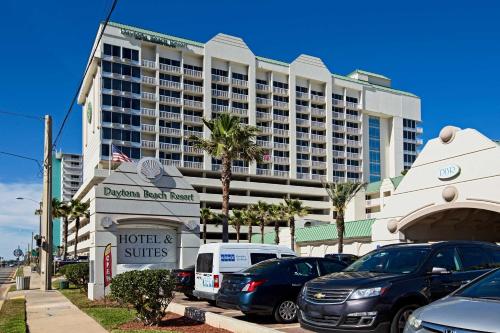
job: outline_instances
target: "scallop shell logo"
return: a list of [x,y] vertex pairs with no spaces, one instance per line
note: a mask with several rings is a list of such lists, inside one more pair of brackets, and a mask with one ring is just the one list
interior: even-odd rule
[[137,168],[137,172],[140,177],[144,180],[148,182],[154,182],[161,178],[163,174],[163,167],[160,161],[154,158],[150,157],[148,158],[144,158],[139,161]]

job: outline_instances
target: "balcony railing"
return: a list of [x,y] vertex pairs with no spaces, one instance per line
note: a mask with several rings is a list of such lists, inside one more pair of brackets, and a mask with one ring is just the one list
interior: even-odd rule
[[300,105],[296,105],[296,111],[298,112],[307,113],[309,112],[309,108],[308,106]]
[[324,109],[316,108],[311,108],[311,114],[315,116],[319,116],[322,117],[326,116],[326,111]]
[[346,143],[345,138],[339,138],[333,137],[332,140],[333,144],[338,145],[345,145]]
[[141,115],[143,116],[156,117],[157,115],[157,111],[156,109],[148,108],[141,108]]
[[359,109],[360,107],[360,105],[358,103],[350,102],[347,101],[346,103],[346,107],[352,109]]
[[347,158],[352,159],[361,159],[362,157],[360,153],[347,152],[346,155],[347,153]]
[[164,111],[160,111],[160,118],[168,119],[172,119],[177,120],[181,119],[181,114],[179,113],[170,112]]
[[311,127],[315,128],[324,129],[326,128],[326,123],[322,122],[315,121],[311,121]]
[[173,73],[181,73],[181,69],[180,67],[171,65],[165,64],[160,63],[160,70],[163,71]]
[[156,79],[155,77],[145,76],[144,75],[141,77],[141,81],[143,84],[156,85]]
[[200,148],[193,146],[183,145],[183,148],[184,152],[188,153],[203,154],[203,150]]
[[284,95],[288,95],[288,89],[284,88],[277,87],[273,87],[273,91],[275,94]]
[[361,116],[360,114],[356,115],[351,114],[347,113],[346,112],[346,116],[345,116],[347,120],[356,121],[361,121]]
[[282,143],[276,142],[272,144],[275,149],[284,150],[288,150],[289,148],[289,144],[285,143]]
[[352,140],[346,140],[346,142],[348,146],[361,147],[361,143],[360,141]]
[[347,165],[347,171],[354,172],[360,172],[361,170],[361,166],[359,166]]
[[226,76],[224,76],[213,74],[210,76],[212,77],[212,81],[215,82],[224,83],[228,83],[229,78]]
[[273,172],[274,176],[281,177],[289,177],[289,173],[288,171],[274,170]]
[[215,112],[228,112],[228,108],[230,108],[226,105],[224,105],[212,104],[211,107],[212,111]]
[[312,154],[317,155],[325,155],[326,153],[326,149],[322,148],[312,147],[311,152]]
[[198,169],[203,169],[203,162],[185,161],[183,161],[183,167],[187,168]]
[[339,125],[337,125],[333,124],[332,126],[332,130],[336,132],[345,132],[345,126]]
[[257,105],[270,106],[272,104],[270,99],[266,98],[257,97],[256,99],[256,103]]
[[141,143],[141,147],[144,148],[148,148],[155,149],[157,148],[156,141],[144,140],[142,140]]
[[309,98],[309,94],[308,92],[304,92],[296,91],[296,97],[300,99],[303,99],[308,100]]
[[142,92],[141,94],[141,98],[144,99],[154,101],[158,100],[157,99],[157,97],[155,93],[146,92]]
[[213,89],[211,90],[213,98],[214,97],[217,97],[228,98],[229,94],[229,92],[228,91]]
[[181,136],[181,130],[176,128],[172,128],[160,126],[160,134],[163,134],[177,136]]
[[184,75],[191,77],[197,78],[201,78],[203,76],[203,72],[197,70],[186,68],[183,69]]
[[258,91],[269,92],[270,90],[270,86],[265,84],[257,83],[256,84],[256,90]]
[[327,176],[325,175],[316,174],[312,174],[312,179],[314,180],[318,180],[324,182],[327,180]]
[[168,80],[160,79],[160,84],[161,86],[173,89],[179,90],[181,89],[181,85],[180,82],[177,82]]
[[236,93],[232,93],[231,95],[232,99],[242,101],[247,101],[248,99],[248,95]]
[[287,136],[289,135],[289,131],[284,129],[273,128],[273,133],[276,135],[283,136]]
[[296,118],[296,124],[298,125],[305,126],[309,126],[309,119]]
[[273,100],[273,106],[277,108],[284,109],[288,109],[289,104],[288,102],[278,101],[277,100]]
[[299,179],[311,179],[311,175],[308,173],[303,173],[297,172],[296,176],[298,180]]
[[297,159],[297,165],[300,166],[309,166],[311,165],[311,161],[310,160],[302,159]]
[[162,143],[160,143],[160,149],[163,150],[169,151],[180,152],[182,151],[182,148],[180,144]]
[[167,166],[171,166],[180,167],[181,165],[181,160],[164,159],[160,159],[160,161],[163,165]]
[[325,135],[311,134],[311,140],[317,142],[326,142],[326,137]]
[[350,134],[355,134],[357,135],[361,133],[361,129],[360,128],[356,128],[347,126],[346,128],[346,132]]
[[203,109],[203,102],[194,100],[186,99],[184,99],[184,106],[185,106],[198,109]]
[[257,168],[256,170],[256,174],[259,175],[271,176],[272,174],[272,170],[268,169]]
[[325,97],[323,96],[312,94],[311,97],[312,101],[319,102],[325,102]]
[[198,131],[184,130],[184,135],[185,137],[194,136],[202,138],[203,137],[203,133],[202,131]]
[[265,112],[261,112],[257,111],[256,114],[256,118],[262,120],[271,120],[272,118],[272,114],[270,113]]
[[262,147],[268,148],[272,148],[273,147],[273,143],[271,141],[257,140],[256,139],[256,144]]
[[248,82],[247,80],[243,80],[234,78],[233,77],[231,81],[232,85],[243,87],[248,87]]
[[146,124],[142,124],[141,127],[141,131],[145,132],[156,133],[157,131],[156,126],[154,125]]
[[281,164],[289,164],[290,159],[288,158],[290,157],[283,157],[275,156],[273,159],[274,163]]
[[341,183],[345,182],[345,177],[333,176],[333,182],[337,183]]
[[202,86],[198,86],[184,83],[183,87],[185,91],[186,90],[195,93],[199,93],[199,94],[203,93],[203,88]]
[[298,145],[296,146],[297,152],[309,152],[310,148],[311,147],[307,146]]
[[297,138],[302,139],[309,139],[310,136],[308,132],[296,132],[296,134]]
[[288,123],[289,119],[289,117],[287,116],[273,114],[273,120],[277,122]]
[[333,150],[332,152],[332,156],[335,157],[344,158],[346,157],[346,153],[345,151]]
[[203,118],[198,116],[188,115],[184,115],[183,117],[185,122],[196,123],[201,123],[203,122]]
[[346,166],[345,164],[337,163],[333,163],[333,169],[338,171],[342,171],[346,170]]
[[178,105],[182,105],[181,100],[180,98],[170,96],[160,95],[160,101],[164,103]]
[[334,119],[338,119],[341,120],[345,119],[345,115],[344,113],[336,112],[332,112],[332,115]]
[[142,59],[142,66],[148,68],[153,69],[157,69],[157,65],[155,61],[148,60],[144,59]]
[[343,107],[345,105],[345,101],[344,100],[332,99],[332,104],[335,106]]
[[263,126],[257,126],[257,128],[261,133],[266,134],[271,134],[272,132],[272,128]]
[[326,168],[326,162],[322,161],[312,161],[312,167],[321,168]]
[[247,116],[248,110],[246,109],[244,109],[232,106],[231,109],[231,113],[233,113],[237,115],[246,116]]

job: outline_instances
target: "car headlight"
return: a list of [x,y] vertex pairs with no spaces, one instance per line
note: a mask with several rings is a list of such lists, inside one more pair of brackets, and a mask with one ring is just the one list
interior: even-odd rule
[[385,287],[374,287],[376,288],[358,289],[356,290],[351,294],[350,299],[361,299],[365,298],[376,297],[381,295],[388,289]]
[[408,327],[413,330],[417,330],[421,328],[422,326],[421,327],[422,320],[417,318],[414,314],[411,314],[408,319],[407,322],[407,327]]

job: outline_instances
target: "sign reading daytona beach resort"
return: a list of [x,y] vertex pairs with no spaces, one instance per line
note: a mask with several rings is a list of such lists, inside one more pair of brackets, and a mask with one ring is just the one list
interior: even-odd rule
[[104,196],[111,197],[119,199],[124,198],[134,198],[141,199],[162,200],[185,201],[195,202],[194,194],[184,194],[172,191],[168,192],[148,189],[134,190],[129,190],[122,188],[111,188],[104,185],[103,192]]
[[117,241],[117,264],[154,264],[176,262],[176,233],[174,229],[169,229],[165,228],[159,229],[133,228],[135,229],[124,229],[120,230],[116,233]]

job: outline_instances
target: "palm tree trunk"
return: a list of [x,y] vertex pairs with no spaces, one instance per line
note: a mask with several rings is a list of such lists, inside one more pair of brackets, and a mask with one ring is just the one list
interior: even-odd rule
[[67,260],[68,246],[67,242],[68,238],[68,218],[69,217],[65,216],[63,218],[63,260]]
[[261,222],[260,226],[261,238],[261,243],[264,244],[264,222]]
[[275,220],[274,224],[275,234],[275,244],[278,245],[280,240],[279,235],[279,231],[280,227],[279,224],[279,220]]
[[228,234],[229,233],[228,226],[229,199],[230,184],[231,178],[231,160],[223,155],[222,160],[222,169],[221,173],[222,191],[222,212],[223,216],[222,221],[222,242],[227,243],[229,239]]
[[202,219],[203,227],[203,243],[206,244],[206,240],[207,228],[207,221],[206,219]]
[[295,234],[295,224],[294,217],[291,217],[289,221],[290,228],[291,244],[291,250],[294,251],[295,251],[295,240],[294,242]]
[[249,225],[248,230],[248,243],[251,243],[252,233],[252,225]]
[[241,242],[240,241],[240,227],[238,224],[236,227],[235,225],[237,239],[237,243]]
[[336,223],[337,227],[338,239],[338,253],[343,253],[343,246],[344,238],[345,226],[343,212],[338,211],[340,212],[337,212]]
[[78,236],[80,224],[80,218],[78,217],[76,217],[75,222],[75,238],[74,253],[74,257],[76,260],[77,256],[77,252],[78,240]]

